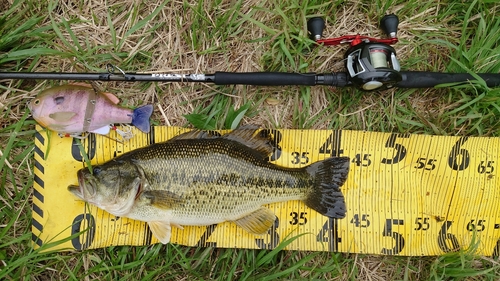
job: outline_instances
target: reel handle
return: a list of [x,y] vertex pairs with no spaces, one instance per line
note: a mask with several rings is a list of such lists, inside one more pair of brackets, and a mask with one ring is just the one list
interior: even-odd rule
[[388,36],[391,38],[396,38],[398,29],[399,21],[398,17],[394,14],[388,14],[390,15],[385,15],[380,21],[380,27],[386,34]]
[[316,41],[321,39],[323,30],[324,30],[325,26],[325,22],[323,18],[319,17],[315,17],[308,20],[307,27],[312,37],[312,39]]

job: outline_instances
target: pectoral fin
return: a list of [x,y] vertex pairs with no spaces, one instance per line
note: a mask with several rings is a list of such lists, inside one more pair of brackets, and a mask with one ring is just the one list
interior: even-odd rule
[[153,234],[161,243],[166,244],[170,241],[171,235],[171,227],[170,223],[157,221],[158,222],[148,222],[149,227]]
[[181,196],[171,192],[162,190],[150,190],[146,191],[143,191],[141,195],[142,196],[149,200],[150,200],[150,204],[155,207],[162,209],[171,209],[184,201]]
[[261,235],[266,233],[271,227],[273,225],[276,218],[275,214],[269,209],[264,207],[262,207],[257,210],[239,219],[234,221],[236,224],[248,232],[254,234]]
[[76,113],[72,112],[55,112],[57,113],[53,113],[49,114],[49,117],[54,120],[58,122],[64,122],[68,121],[76,115]]

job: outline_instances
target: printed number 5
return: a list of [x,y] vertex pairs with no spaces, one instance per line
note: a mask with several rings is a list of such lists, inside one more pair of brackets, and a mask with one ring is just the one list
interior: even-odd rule
[[392,237],[395,241],[395,246],[391,249],[383,248],[382,250],[382,254],[391,255],[399,254],[404,247],[405,241],[402,235],[398,233],[393,231],[392,228],[393,225],[403,225],[404,221],[403,220],[393,219],[387,219],[386,222],[382,235],[385,237]]
[[393,148],[397,151],[396,152],[395,156],[392,158],[383,158],[382,161],[383,164],[395,164],[399,162],[406,156],[407,150],[403,145],[396,143],[396,140],[398,137],[403,138],[409,138],[409,134],[392,134],[387,141],[385,145],[385,147],[389,148]]

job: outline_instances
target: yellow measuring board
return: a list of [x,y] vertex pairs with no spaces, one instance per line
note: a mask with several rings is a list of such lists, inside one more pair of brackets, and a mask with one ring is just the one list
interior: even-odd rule
[[[173,227],[171,242],[189,246],[210,246],[228,248],[271,249],[286,239],[303,234],[285,247],[290,250],[327,251],[413,256],[426,255],[437,255],[467,247],[474,241],[478,241],[478,253],[484,255],[497,255],[500,249],[500,182],[497,176],[500,151],[500,138],[439,136],[336,130],[267,130],[272,137],[277,150],[270,158],[275,164],[290,167],[300,167],[333,156],[348,156],[351,160],[350,172],[342,191],[346,199],[347,217],[341,220],[329,219],[308,208],[300,201],[290,201],[268,205],[277,217],[275,224],[265,236],[252,235],[230,222],[204,227],[186,227],[182,230]],[[78,184],[76,172],[85,165],[77,141],[71,138],[61,138],[38,127],[35,143],[35,177],[33,207],[33,242],[35,247],[75,235],[70,241],[58,245],[56,249],[80,249],[104,247],[114,245],[143,245],[158,243],[145,223],[114,216],[80,201],[67,190],[68,185]],[[100,164],[120,154],[152,143],[164,141],[188,130],[176,127],[154,127],[149,135],[134,131],[135,137],[123,144],[113,140],[116,136],[113,131],[109,137],[91,135],[83,141],[83,146],[93,164]]]

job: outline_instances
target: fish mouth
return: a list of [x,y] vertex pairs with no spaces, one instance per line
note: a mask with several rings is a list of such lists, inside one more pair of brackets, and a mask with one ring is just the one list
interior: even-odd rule
[[70,185],[68,186],[68,190],[76,196],[83,200],[84,200],[84,193],[83,189],[85,184],[83,172],[81,170],[77,172],[77,174],[79,185]]

